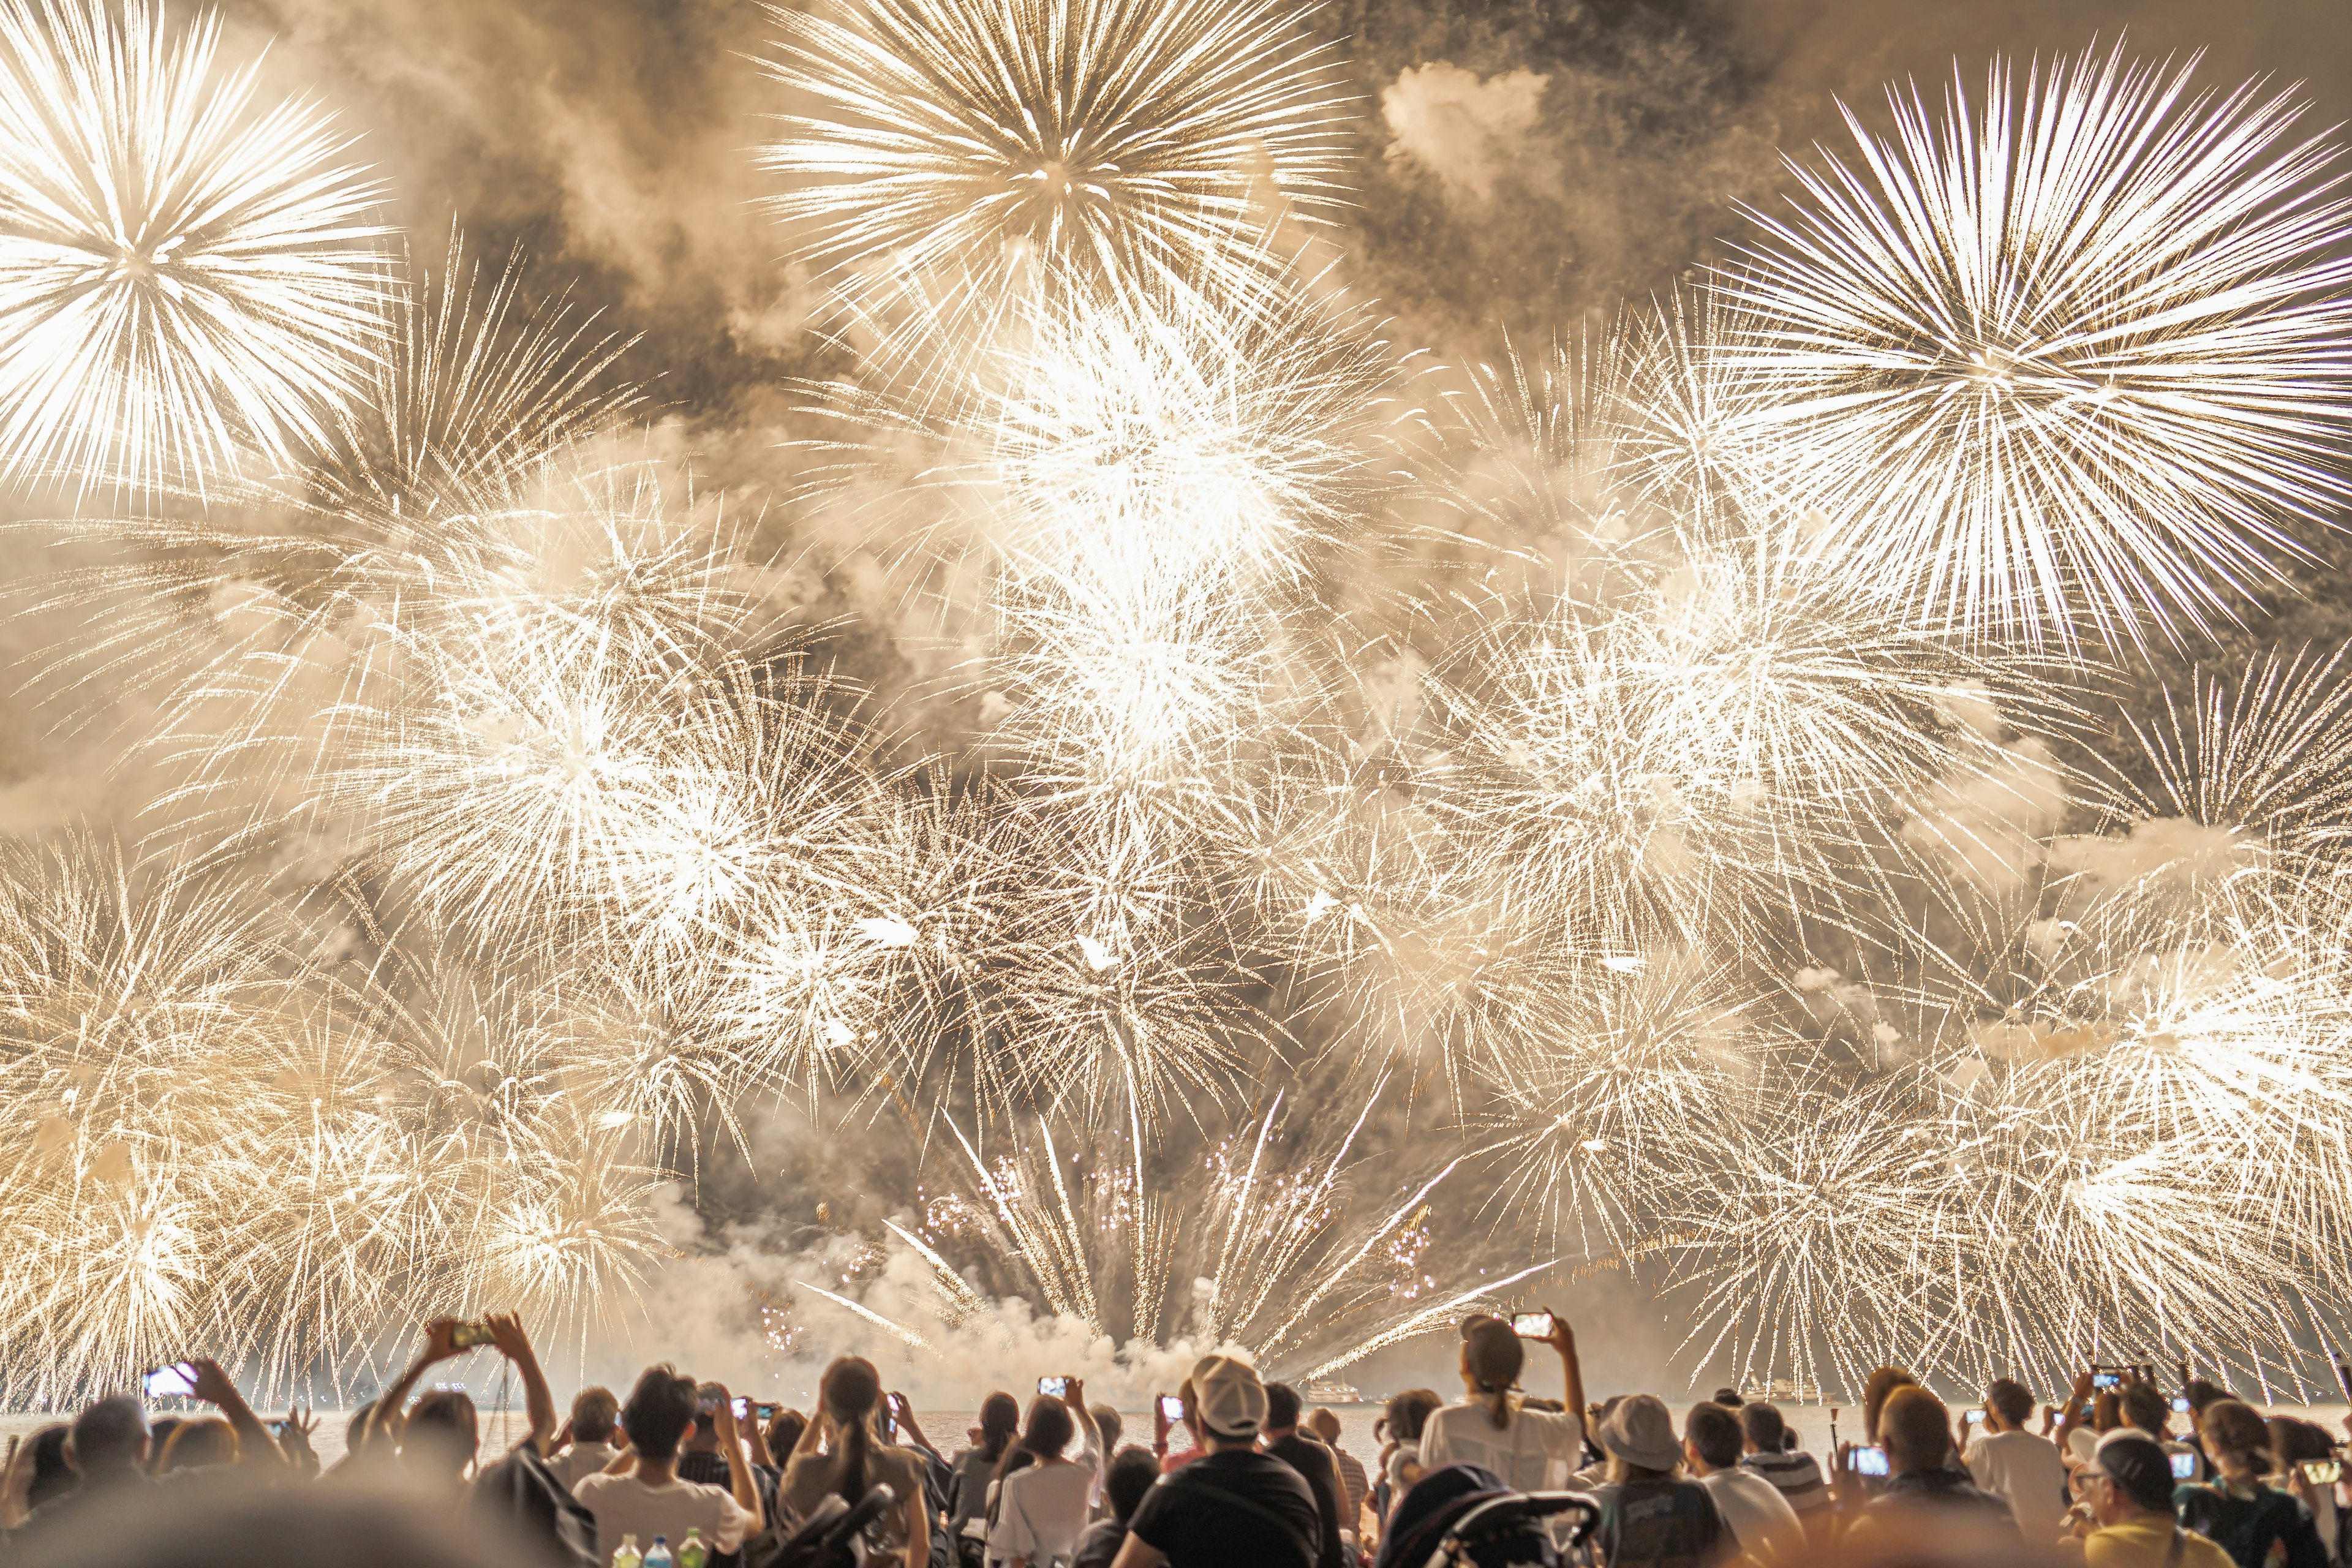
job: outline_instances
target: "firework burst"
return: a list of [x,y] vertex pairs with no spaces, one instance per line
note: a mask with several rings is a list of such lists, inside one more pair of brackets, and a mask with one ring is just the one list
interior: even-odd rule
[[392,281],[372,216],[383,193],[345,159],[351,144],[312,104],[262,100],[255,66],[223,67],[218,15],[208,12],[175,37],[146,1],[40,0],[0,17],[0,374],[10,389],[0,406],[0,459],[19,481],[60,475],[84,489],[106,474],[142,487],[185,481],[201,487],[253,449],[272,463],[324,435],[329,418],[364,384]]
[[1994,64],[1979,117],[1956,80],[1938,116],[1917,95],[1892,95],[1896,135],[1882,139],[1848,114],[1864,162],[1793,169],[1806,194],[1789,214],[1757,218],[1763,233],[1721,284],[1743,317],[1727,353],[1733,376],[1760,401],[1741,432],[1768,459],[1785,495],[1826,525],[1817,546],[1905,602],[1982,629],[2138,639],[2149,626],[2204,627],[2296,552],[2295,528],[2327,516],[2347,493],[2334,451],[2352,411],[2352,384],[2339,345],[2352,327],[2352,267],[2340,255],[2350,213],[2331,142],[2296,138],[2301,107],[2290,93],[2198,91],[2192,68],[2132,63],[2119,47],[2103,58],[2061,59],[2016,84],[2006,63]]

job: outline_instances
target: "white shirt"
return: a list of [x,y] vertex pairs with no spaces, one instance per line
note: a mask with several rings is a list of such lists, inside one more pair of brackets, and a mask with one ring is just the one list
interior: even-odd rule
[[690,1529],[698,1529],[713,1552],[735,1552],[742,1545],[752,1519],[727,1489],[675,1479],[661,1486],[650,1486],[630,1474],[584,1475],[573,1487],[574,1500],[596,1519],[600,1560],[608,1561],[625,1535],[635,1535],[640,1552],[649,1551],[656,1535],[665,1537],[674,1556]]
[[2043,1544],[2055,1539],[2067,1507],[2066,1472],[2057,1446],[2047,1438],[2020,1429],[1978,1436],[1969,1447],[1963,1458],[1978,1487],[2007,1500],[2025,1542]]
[[1484,1403],[1465,1403],[1444,1407],[1430,1414],[1423,1431],[1419,1458],[1425,1470],[1450,1463],[1469,1463],[1498,1475],[1507,1486],[1521,1490],[1557,1489],[1581,1461],[1583,1429],[1580,1416],[1574,1413],[1512,1408],[1506,1427],[1496,1429]]
[[1727,1468],[1699,1478],[1733,1534],[1740,1551],[1759,1561],[1796,1563],[1806,1555],[1804,1531],[1791,1505],[1770,1481],[1752,1471]]
[[1085,1462],[1031,1466],[1009,1477],[1002,1485],[996,1523],[988,1539],[988,1557],[992,1561],[1022,1558],[1039,1567],[1072,1556],[1089,1521],[1091,1496],[1098,1472]]
[[548,1461],[549,1468],[568,1489],[575,1487],[582,1478],[604,1470],[620,1451],[611,1445],[601,1442],[572,1445]]

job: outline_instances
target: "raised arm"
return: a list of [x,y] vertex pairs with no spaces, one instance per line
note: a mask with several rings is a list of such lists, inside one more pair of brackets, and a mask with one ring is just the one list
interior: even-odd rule
[[729,1459],[731,1489],[737,1502],[751,1516],[751,1522],[747,1534],[757,1534],[764,1528],[765,1517],[751,1459],[734,1415],[732,1395],[722,1385],[719,1389],[719,1405],[714,1416],[720,1448]]
[[1580,1415],[1586,1408],[1584,1385],[1581,1378],[1580,1363],[1575,1344],[1573,1331],[1565,1318],[1554,1310],[1552,1315],[1554,1329],[1549,1342],[1558,1352],[1562,1363],[1564,1385],[1563,1402],[1566,1409]]
[[218,1408],[238,1434],[240,1462],[287,1464],[287,1458],[266,1426],[257,1418],[233,1383],[215,1361],[194,1357],[187,1363],[194,1373],[193,1388],[194,1397],[205,1400]]
[[515,1367],[524,1384],[530,1431],[514,1446],[520,1447],[527,1444],[542,1456],[551,1451],[550,1442],[559,1425],[554,1401],[527,1333],[514,1314],[497,1314],[485,1318],[496,1348]]
[[396,1438],[402,1429],[407,1402],[415,1387],[434,1364],[454,1358],[457,1353],[451,1340],[458,1320],[446,1317],[430,1321],[424,1326],[425,1342],[415,1360],[377,1399],[370,1414],[367,1430],[372,1435]]

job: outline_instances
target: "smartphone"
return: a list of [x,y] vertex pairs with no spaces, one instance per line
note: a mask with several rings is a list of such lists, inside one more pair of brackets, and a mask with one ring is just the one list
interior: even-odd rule
[[1179,1395],[1161,1394],[1157,1397],[1160,1416],[1172,1425],[1181,1425],[1183,1419],[1184,1410],[1182,1398]]
[[753,1405],[753,1411],[758,1420],[764,1424],[774,1419],[783,1408],[780,1404],[760,1403]]
[[2198,1463],[2197,1456],[2194,1451],[2185,1450],[2169,1453],[2168,1457],[2172,1477],[2177,1480],[2187,1482],[2196,1480]]
[[1874,1446],[1854,1448],[1850,1454],[1852,1473],[1864,1477],[1884,1478],[1889,1474],[1888,1459],[1884,1447]]
[[1965,1430],[1971,1430],[1982,1424],[1985,1419],[1985,1412],[1980,1408],[1971,1408],[1963,1412],[1963,1425]]
[[2176,1395],[2171,1401],[2170,1407],[2175,1415],[2189,1415],[2192,1407],[2190,1402],[2186,1395]]
[[744,1396],[734,1396],[732,1400],[733,1415],[738,1423],[751,1419],[752,1405],[751,1399]]
[[2302,1461],[2303,1472],[2307,1481],[2315,1486],[2327,1486],[2336,1484],[2343,1475],[2343,1464],[2338,1458]]
[[184,1361],[153,1369],[142,1374],[142,1384],[144,1396],[150,1400],[192,1397],[194,1392],[193,1365]]
[[702,1415],[716,1415],[719,1406],[719,1399],[716,1395],[703,1394],[698,1396],[698,1409]]
[[886,1402],[893,1415],[903,1419],[908,1408],[907,1402],[903,1394],[896,1393],[886,1395]]
[[1515,1313],[1510,1321],[1513,1332],[1519,1338],[1532,1340],[1549,1340],[1554,1332],[1556,1321],[1553,1314],[1548,1311]]
[[451,1345],[457,1350],[465,1351],[493,1342],[493,1335],[486,1323],[474,1321],[457,1323],[451,1332]]
[[1067,1396],[1070,1381],[1066,1376],[1049,1376],[1037,1379],[1037,1392],[1042,1395],[1056,1398],[1064,1398]]

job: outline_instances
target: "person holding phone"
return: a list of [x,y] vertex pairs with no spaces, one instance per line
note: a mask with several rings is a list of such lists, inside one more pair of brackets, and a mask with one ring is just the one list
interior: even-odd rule
[[842,1357],[828,1365],[820,1382],[818,1410],[784,1468],[782,1497],[799,1517],[806,1518],[830,1495],[855,1506],[875,1484],[888,1485],[897,1501],[881,1520],[886,1553],[866,1560],[877,1568],[919,1568],[929,1560],[929,1515],[917,1459],[904,1450],[877,1442],[874,1432],[883,1394],[877,1370],[865,1358]]
[[[1033,1400],[1021,1438],[1001,1458],[989,1517],[988,1562],[1009,1568],[1044,1568],[1072,1556],[1088,1523],[1100,1480],[1102,1461],[1098,1433],[1084,1401],[1083,1380],[1070,1377],[1040,1379],[1041,1393]],[[1075,1460],[1066,1453],[1075,1435],[1084,1436],[1080,1457]]]
[[[750,1462],[753,1487],[759,1495],[764,1518],[778,1518],[780,1473],[767,1462],[763,1436],[749,1417],[749,1401],[731,1397],[722,1384],[708,1382],[697,1385],[697,1422],[681,1444],[674,1473],[681,1480],[733,1493],[733,1467],[730,1455],[739,1447]],[[731,1400],[734,1428],[742,1440],[739,1446],[725,1442],[718,1418],[719,1404]],[[738,1553],[721,1550],[714,1553],[709,1568],[731,1568],[740,1559]]]
[[1895,1388],[1880,1410],[1876,1430],[1887,1461],[1888,1476],[1882,1489],[1865,1506],[1853,1530],[1882,1540],[1930,1533],[1964,1539],[1971,1537],[1987,1549],[2013,1548],[2020,1538],[2017,1521],[2007,1502],[1978,1487],[1966,1471],[1953,1468],[1949,1412],[1938,1396],[1914,1383]]
[[2326,1558],[2309,1510],[2295,1497],[2265,1483],[2280,1470],[2266,1424],[2257,1412],[2237,1400],[2225,1398],[2208,1405],[2199,1419],[2205,1452],[2215,1473],[2210,1481],[2180,1487],[2176,1493],[2177,1512],[2183,1525],[2213,1540],[2242,1568],[2325,1568]]
[[1461,1326],[1460,1370],[1465,1391],[1464,1399],[1431,1413],[1423,1426],[1417,1458],[1423,1472],[1448,1463],[1468,1463],[1493,1472],[1508,1486],[1524,1490],[1555,1489],[1565,1484],[1583,1456],[1585,1393],[1572,1331],[1565,1320],[1548,1310],[1542,1316],[1549,1330],[1538,1342],[1553,1348],[1561,1363],[1565,1408],[1558,1413],[1527,1409],[1518,1389],[1528,1341],[1501,1318],[1480,1314],[1465,1319]]
[[2041,1544],[2055,1539],[2067,1506],[2066,1468],[2055,1442],[2028,1429],[2037,1404],[2032,1393],[2016,1380],[2002,1378],[1987,1384],[1980,1431],[1966,1447],[1962,1459],[1977,1486],[2006,1502],[2025,1541]]

